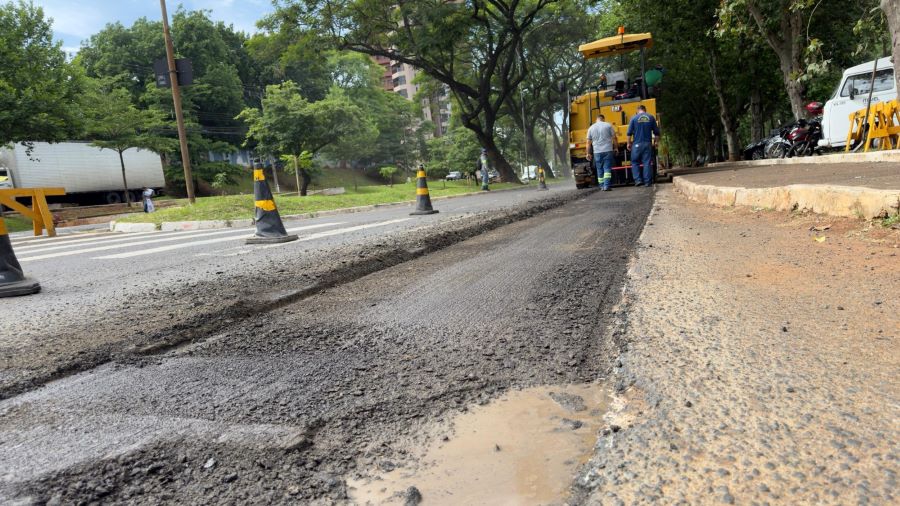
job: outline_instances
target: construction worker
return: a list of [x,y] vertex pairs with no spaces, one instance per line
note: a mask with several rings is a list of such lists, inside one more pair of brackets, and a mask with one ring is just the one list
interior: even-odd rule
[[587,140],[588,144],[587,152],[588,160],[593,162],[596,173],[598,183],[603,191],[609,191],[612,178],[612,168],[615,160],[618,142],[615,130],[612,124],[606,122],[604,115],[598,115],[596,122],[588,130]]
[[484,191],[489,191],[490,171],[489,167],[490,167],[486,149],[482,148],[480,156],[478,162],[478,168],[481,172],[482,185],[481,189]]
[[639,105],[637,114],[630,121],[627,132],[628,140],[627,146],[631,152],[632,170],[635,186],[652,186],[652,168],[653,150],[657,143],[660,136],[660,131],[655,117],[647,113],[645,105]]

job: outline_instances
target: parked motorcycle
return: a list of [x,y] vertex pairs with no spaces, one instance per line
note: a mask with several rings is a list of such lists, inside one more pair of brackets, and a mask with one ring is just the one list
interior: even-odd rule
[[812,102],[806,105],[805,109],[814,118],[808,121],[800,119],[797,124],[788,134],[786,139],[792,145],[786,154],[787,157],[816,155],[821,153],[817,142],[822,138],[823,133],[822,126],[822,121],[823,105],[818,102]]
[[787,136],[787,140],[792,144],[785,157],[809,156],[821,153],[817,142],[822,138],[822,118],[818,117],[808,121],[800,120],[797,125]]
[[764,158],[770,159],[781,158],[786,156],[791,147],[791,143],[787,140],[787,136],[794,127],[796,123],[791,123],[783,125],[777,129],[773,130],[770,138],[765,141]]

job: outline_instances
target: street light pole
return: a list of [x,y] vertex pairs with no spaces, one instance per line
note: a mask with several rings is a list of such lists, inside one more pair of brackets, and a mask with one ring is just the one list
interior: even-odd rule
[[195,198],[185,126],[182,108],[182,104],[174,54],[174,48],[169,28],[166,4],[166,0],[160,0],[162,15],[164,37],[165,41],[169,75],[169,79],[171,86],[177,126],[183,168],[188,199],[191,204],[195,203]]

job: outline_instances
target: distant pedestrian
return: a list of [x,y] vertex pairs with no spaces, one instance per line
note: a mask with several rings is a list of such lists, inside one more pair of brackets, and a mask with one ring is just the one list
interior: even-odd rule
[[596,172],[597,181],[603,191],[609,191],[612,178],[612,169],[618,148],[618,141],[615,129],[612,124],[606,122],[604,115],[598,115],[596,122],[588,130],[587,139],[588,143],[587,154],[588,160],[592,162]]
[[481,189],[484,191],[489,191],[490,171],[490,166],[488,157],[486,149],[482,148],[480,156],[478,162],[478,168],[481,172],[482,185]]
[[145,213],[151,213],[155,211],[155,207],[153,203],[152,198],[156,192],[151,188],[145,188],[142,193],[143,203],[143,209]]
[[661,134],[655,117],[647,113],[645,105],[638,105],[638,112],[630,121],[627,132],[628,140],[628,147],[631,152],[632,170],[635,186],[652,186],[652,168],[653,150],[656,145]]

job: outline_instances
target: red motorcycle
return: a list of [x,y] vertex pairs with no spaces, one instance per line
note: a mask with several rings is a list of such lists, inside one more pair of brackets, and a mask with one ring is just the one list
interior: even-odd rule
[[805,156],[820,154],[820,149],[817,142],[822,138],[822,124],[821,126],[823,108],[822,104],[818,102],[812,102],[806,106],[806,109],[814,118],[808,121],[804,119],[800,119],[794,127],[784,138],[790,146],[785,155],[786,157]]

